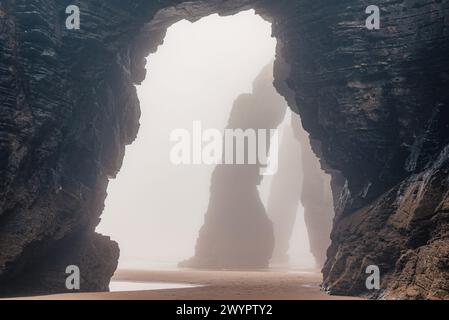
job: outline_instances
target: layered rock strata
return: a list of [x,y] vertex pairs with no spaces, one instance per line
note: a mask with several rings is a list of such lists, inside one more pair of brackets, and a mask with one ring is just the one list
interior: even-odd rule
[[[366,7],[372,3],[358,0],[324,1],[300,0],[161,1],[39,0],[8,0],[0,2],[0,291],[8,290],[32,268],[60,258],[55,247],[63,244],[69,250],[71,238],[76,237],[88,245],[95,242],[94,230],[102,211],[108,178],[114,177],[120,167],[126,144],[132,143],[138,129],[139,105],[134,85],[145,78],[145,57],[156,49],[169,25],[182,18],[194,20],[212,13],[231,14],[251,8],[273,23],[273,35],[278,39],[278,58],[282,57],[290,67],[288,76],[281,81],[275,71],[278,89],[284,84],[294,93],[288,96],[279,90],[299,114],[304,128],[310,135],[314,152],[319,156],[323,168],[331,174],[336,214],[326,263],[323,271],[325,288],[331,293],[393,298],[449,298],[448,249],[449,242],[447,151],[449,140],[449,63],[449,3],[445,1],[377,1],[381,14],[380,30],[365,29]],[[364,285],[366,265],[378,265],[381,272],[381,290],[367,290]],[[65,8],[71,4],[79,5],[81,12],[81,30],[65,29]],[[108,241],[109,252],[115,252],[105,258],[102,274],[110,274],[115,268],[116,245]],[[22,285],[30,288],[39,283],[34,279]],[[46,292],[60,290],[36,286]],[[90,277],[84,280],[94,285],[95,279]],[[39,278],[47,277],[43,268]]]

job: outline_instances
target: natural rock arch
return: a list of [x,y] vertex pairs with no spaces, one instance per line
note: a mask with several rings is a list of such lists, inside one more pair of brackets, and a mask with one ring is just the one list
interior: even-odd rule
[[[0,142],[0,286],[3,292],[35,290],[39,292],[63,291],[63,266],[77,263],[86,267],[81,286],[85,290],[104,289],[116,266],[118,246],[93,232],[103,209],[108,179],[115,176],[121,165],[125,145],[132,142],[138,129],[139,105],[134,85],[145,77],[144,59],[162,40],[167,26],[182,18],[197,19],[210,13],[231,14],[251,8],[273,23],[273,34],[278,40],[278,54],[290,65],[289,75],[275,73],[278,89],[299,113],[325,169],[332,173],[336,215],[327,261],[323,270],[325,287],[333,293],[409,298],[448,297],[448,270],[447,266],[449,225],[447,216],[449,209],[448,153],[449,131],[448,101],[449,65],[444,64],[449,53],[448,3],[428,1],[417,6],[380,0],[383,16],[380,30],[370,31],[364,28],[366,2],[362,1],[263,0],[197,1],[131,1],[77,1],[81,10],[81,30],[64,30],[65,7],[73,1],[41,1],[9,0],[0,3],[0,88],[2,95]],[[381,292],[366,292],[364,268],[370,264],[378,264],[382,273]],[[287,84],[293,94],[284,91]]]

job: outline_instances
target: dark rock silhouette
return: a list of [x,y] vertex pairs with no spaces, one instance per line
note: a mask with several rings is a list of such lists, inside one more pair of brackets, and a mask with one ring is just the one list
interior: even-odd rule
[[[257,187],[262,179],[261,171],[262,167],[261,162],[256,164],[221,164],[216,166],[212,175],[210,191],[210,200],[204,223],[199,233],[194,257],[180,264],[182,267],[215,268],[267,267],[274,247],[274,240],[272,224],[260,199]],[[273,63],[263,69],[261,73],[254,82],[252,94],[244,94],[238,97],[233,106],[228,124],[227,129],[275,129],[284,118],[286,107],[285,100],[277,93],[273,86]]]
[[274,245],[274,239],[272,225],[266,214],[265,209],[259,197],[257,186],[260,182],[259,166],[243,165],[232,166],[226,165],[219,165],[213,172],[211,183],[211,193],[210,202],[203,226],[200,231],[195,250],[195,256],[180,265],[184,267],[218,268],[267,267]]
[[[80,270],[80,291],[89,292],[108,291],[110,278],[112,277],[117,266],[119,255],[119,249],[117,244],[108,237],[97,234],[90,235],[77,235],[61,241],[58,245],[51,248],[50,252],[44,255],[41,262],[35,265],[28,266],[24,266],[23,273],[20,278],[16,278],[13,283],[6,287],[2,287],[1,293],[5,296],[36,295],[46,292],[67,292],[66,279],[70,274],[65,273],[67,266],[77,266]],[[29,254],[42,254],[34,252]]]
[[292,117],[293,122],[294,132],[301,145],[301,158],[303,174],[303,184],[301,196],[301,201],[304,208],[304,217],[308,232],[311,252],[314,256],[318,266],[322,267],[325,263],[327,250],[330,244],[330,236],[334,215],[333,200],[331,188],[331,177],[322,170],[319,160],[311,148],[308,134],[304,131],[299,122],[299,117]]
[[330,234],[334,212],[333,208],[330,178],[321,168],[319,160],[311,149],[308,135],[300,126],[299,116],[293,113],[290,126],[284,134],[280,148],[279,169],[272,182],[267,211],[274,225],[275,241],[275,247],[272,262],[279,264],[284,264],[288,262],[289,258],[287,254],[299,203],[301,202],[304,208],[304,217],[306,224],[309,238],[310,250],[313,255],[318,266],[323,266],[325,261],[327,248],[330,244]]
[[289,260],[288,251],[293,230],[296,220],[297,212],[303,186],[303,172],[301,162],[301,144],[295,136],[292,126],[288,125],[284,130],[279,148],[279,167],[277,172],[273,177],[270,187],[270,191],[267,204],[267,211],[269,216],[273,223],[275,241],[275,245],[272,258],[271,263],[278,265],[287,264]]
[[[286,77],[275,71],[275,83],[289,88],[293,94],[284,94],[293,110],[300,114],[303,127],[310,135],[313,151],[319,156],[323,168],[331,174],[336,214],[326,263],[323,269],[324,286],[330,293],[406,299],[449,297],[449,271],[447,259],[449,249],[448,186],[449,102],[449,29],[447,25],[449,2],[424,0],[419,4],[380,0],[376,4],[389,15],[382,15],[381,30],[365,30],[364,25],[366,3],[362,1],[265,0],[149,1],[145,0],[123,1],[77,0],[82,13],[81,29],[75,32],[64,27],[65,9],[71,1],[35,0],[0,1],[0,290],[11,287],[33,267],[42,272],[23,286],[27,289],[36,286],[46,293],[60,289],[39,286],[37,279],[47,277],[45,268],[39,268],[55,246],[70,246],[68,239],[77,236],[90,243],[103,208],[107,181],[119,171],[126,144],[132,143],[138,129],[139,104],[134,86],[145,78],[145,59],[161,42],[168,26],[183,18],[193,21],[211,13],[232,14],[251,8],[273,22],[273,34],[278,40],[277,59],[282,57],[291,67]],[[98,260],[102,275],[109,275],[116,265],[118,250],[113,242],[107,241],[109,250],[96,250],[89,261]],[[381,291],[368,291],[365,286],[365,267],[371,264],[378,265],[381,271]],[[88,272],[84,281],[101,290],[107,286],[108,277],[101,277],[105,283],[99,284],[92,272]],[[117,254],[100,256],[112,250]],[[56,267],[58,258],[56,252],[53,260]]]

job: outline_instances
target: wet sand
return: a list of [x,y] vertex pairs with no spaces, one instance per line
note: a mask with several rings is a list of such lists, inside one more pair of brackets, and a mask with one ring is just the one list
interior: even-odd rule
[[179,283],[197,285],[196,287],[137,291],[132,291],[97,293],[76,293],[29,297],[21,299],[80,300],[121,300],[125,299],[140,300],[323,300],[356,299],[351,297],[332,296],[320,291],[321,273],[314,271],[212,271],[186,270],[160,271],[144,271],[118,270],[114,276],[113,281],[154,282]]

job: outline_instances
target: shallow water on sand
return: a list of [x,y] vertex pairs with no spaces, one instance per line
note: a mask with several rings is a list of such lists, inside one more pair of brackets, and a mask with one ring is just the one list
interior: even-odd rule
[[157,290],[168,289],[175,289],[196,287],[199,285],[181,283],[154,282],[145,282],[123,281],[111,281],[109,287],[111,292],[137,291]]

